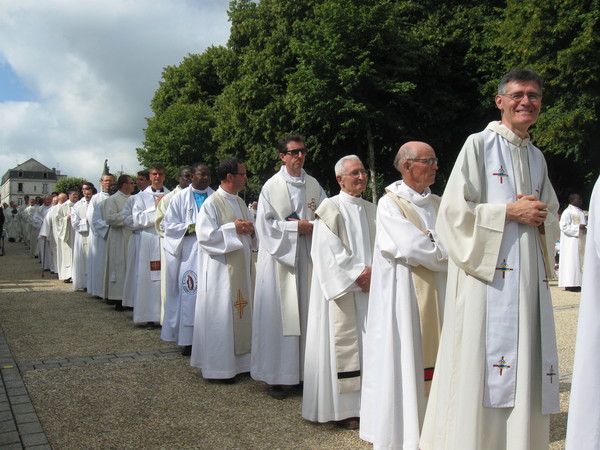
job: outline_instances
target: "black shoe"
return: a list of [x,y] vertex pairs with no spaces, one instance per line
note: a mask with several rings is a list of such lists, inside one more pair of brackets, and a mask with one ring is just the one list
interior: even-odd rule
[[355,430],[359,428],[360,425],[358,417],[351,417],[353,418],[349,418],[338,421],[334,421],[335,425],[342,428],[351,430]]
[[184,345],[181,352],[182,356],[191,356],[192,349],[192,345],[186,345],[185,347]]
[[109,305],[115,305],[117,304],[117,300],[112,300],[108,299],[107,301],[106,299],[106,303]]
[[120,301],[116,301],[115,306],[115,310],[118,311],[124,311],[124,307],[122,305],[122,301],[118,300]]
[[284,390],[283,386],[279,385],[272,385],[274,386],[269,386],[268,393],[268,395],[272,397],[273,398],[280,400],[287,398],[288,394],[286,390]]

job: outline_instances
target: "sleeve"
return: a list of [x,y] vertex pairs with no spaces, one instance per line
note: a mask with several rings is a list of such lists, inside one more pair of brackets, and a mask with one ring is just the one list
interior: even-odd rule
[[[176,194],[170,199],[162,221],[162,229],[160,235],[164,229],[163,239],[164,237],[164,250],[177,257],[182,251],[182,243],[187,231],[189,222],[186,219],[187,204],[183,195]],[[160,201],[159,207],[164,202]],[[159,223],[157,218],[157,224]]]
[[120,211],[117,202],[105,200],[102,204],[102,215],[104,220],[109,227],[123,227],[123,219]]
[[133,226],[137,229],[143,229],[153,227],[155,226],[156,218],[156,207],[154,202],[154,198],[152,198],[151,206],[147,207],[143,197],[145,195],[143,192],[136,195],[140,197],[137,197],[135,201],[132,208],[132,220]]
[[92,218],[93,227],[95,230],[97,235],[104,239],[106,239],[109,230],[109,226],[104,219],[102,212],[102,202],[98,202],[95,206],[93,211]]
[[217,219],[217,212],[212,201],[206,200],[202,206],[197,219],[196,232],[198,243],[202,251],[212,256],[219,255],[223,255],[242,248],[245,246],[237,233],[234,222],[229,222],[219,226]]
[[506,219],[506,205],[486,203],[484,198],[483,138],[481,134],[469,136],[459,155],[452,171],[442,198],[435,229],[449,255],[457,266],[470,275],[489,281],[493,279]]

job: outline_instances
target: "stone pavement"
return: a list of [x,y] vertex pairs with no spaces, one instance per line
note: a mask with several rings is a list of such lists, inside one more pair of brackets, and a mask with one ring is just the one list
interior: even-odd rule
[[[301,419],[301,391],[280,402],[266,396],[266,386],[245,375],[238,376],[236,384],[231,386],[205,381],[198,370],[189,366],[189,358],[182,357],[176,345],[160,341],[160,331],[135,326],[131,320],[131,312],[119,313],[104,302],[82,292],[73,292],[70,285],[60,282],[46,272],[42,279],[40,265],[29,254],[22,244],[7,243],[7,255],[0,257],[0,371],[2,382],[0,393],[0,449],[37,448],[283,448],[371,448],[370,444],[358,439],[358,431],[342,430],[331,424],[314,424]],[[561,412],[551,417],[551,449],[564,448],[564,442],[579,295],[558,290],[555,283],[552,287],[560,360]]]

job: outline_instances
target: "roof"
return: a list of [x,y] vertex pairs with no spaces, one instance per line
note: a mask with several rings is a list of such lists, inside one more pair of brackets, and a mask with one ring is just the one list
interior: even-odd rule
[[13,168],[9,170],[17,170],[35,172],[51,172],[53,170],[40,163],[36,160],[32,158]]

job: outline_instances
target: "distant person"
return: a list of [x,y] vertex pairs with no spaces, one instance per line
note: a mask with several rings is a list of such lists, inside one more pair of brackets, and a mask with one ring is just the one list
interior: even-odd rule
[[558,285],[560,287],[564,287],[566,291],[580,292],[581,288],[581,283],[587,227],[587,220],[582,208],[582,198],[578,193],[569,194],[569,206],[562,212],[560,220],[561,235],[560,238],[560,255]]

